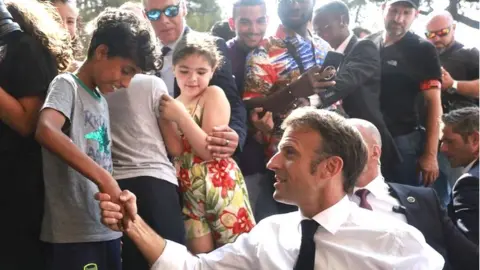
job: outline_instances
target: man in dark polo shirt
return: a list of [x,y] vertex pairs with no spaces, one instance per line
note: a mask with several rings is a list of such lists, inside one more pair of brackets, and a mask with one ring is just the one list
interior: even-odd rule
[[[264,37],[268,24],[268,19],[266,7],[264,0],[237,0],[233,5],[232,16],[229,20],[229,24],[232,30],[236,32],[236,37],[227,42],[229,57],[232,64],[232,72],[234,76],[238,91],[243,95],[245,68],[247,55],[260,44]],[[239,165],[245,178],[252,209],[257,221],[268,214],[258,214],[261,213],[271,213],[276,211],[276,204],[272,197],[270,176],[266,168],[266,158],[263,145],[258,142],[255,138],[254,130],[250,129],[247,133],[246,141],[242,152],[237,156]],[[251,126],[265,125],[261,119],[250,119]]]
[[452,110],[463,107],[474,106],[478,106],[479,86],[479,52],[477,48],[468,48],[459,42],[455,40],[455,33],[456,25],[451,14],[447,11],[442,11],[433,15],[428,22],[426,28],[426,37],[434,44],[437,49],[443,69],[442,96],[442,102],[444,113],[447,113]]
[[[441,86],[441,69],[437,53],[434,46],[427,41],[408,31],[412,23],[418,15],[419,0],[395,0],[386,2],[383,7],[385,30],[367,37],[379,46],[381,56],[382,74],[380,104],[387,126],[393,137],[404,161],[384,173],[387,181],[417,186],[422,183],[427,186],[431,185],[439,175],[437,158],[439,139],[441,108],[440,90]],[[426,108],[426,124],[424,129],[419,124],[418,113],[415,108],[415,100],[419,94],[423,95]]]

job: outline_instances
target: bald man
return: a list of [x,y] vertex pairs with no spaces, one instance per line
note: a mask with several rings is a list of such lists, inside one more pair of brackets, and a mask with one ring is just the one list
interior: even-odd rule
[[426,37],[435,45],[440,56],[440,60],[443,67],[442,72],[442,104],[445,113],[457,108],[469,106],[478,106],[479,88],[479,52],[477,48],[465,48],[463,44],[455,40],[455,35],[456,25],[454,19],[448,11],[441,11],[432,15],[428,21],[426,28]]
[[440,205],[435,192],[432,188],[417,187],[385,182],[380,170],[381,144],[381,137],[377,128],[371,123],[365,120],[352,118],[347,121],[359,130],[367,145],[368,155],[366,167],[358,179],[350,199],[361,207],[378,212],[381,212],[401,222],[405,222],[422,232],[428,244],[443,256],[445,260],[444,269],[460,269],[464,270],[473,269],[477,270],[479,255],[478,246],[466,238],[455,226]]

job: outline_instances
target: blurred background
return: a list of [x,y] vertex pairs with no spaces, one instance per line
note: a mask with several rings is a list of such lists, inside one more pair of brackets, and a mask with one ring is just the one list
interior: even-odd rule
[[[427,0],[422,3],[420,10],[420,15],[413,25],[412,30],[423,37],[425,22],[429,13],[436,10],[446,9],[450,11],[457,22],[457,26],[456,39],[468,46],[474,46],[478,48],[480,39],[479,32],[480,4],[478,0]],[[188,25],[198,31],[209,31],[213,24],[217,22],[228,18],[231,16],[233,0],[183,0],[187,1],[189,13],[187,17]],[[358,26],[368,29],[373,32],[381,29],[383,22],[381,11],[381,6],[384,0],[345,0],[344,2],[350,7],[351,13],[351,28]],[[77,0],[77,5],[80,9],[82,18],[85,23],[92,19],[107,6],[119,6],[129,0]],[[269,29],[267,35],[272,34],[278,25],[279,21],[276,9],[276,4],[277,0],[266,0],[270,19]],[[329,0],[317,0],[318,5]]]

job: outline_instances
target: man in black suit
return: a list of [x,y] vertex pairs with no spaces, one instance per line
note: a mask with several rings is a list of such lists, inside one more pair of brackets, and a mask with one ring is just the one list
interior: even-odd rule
[[464,167],[464,173],[456,182],[453,187],[452,196],[452,200],[449,205],[449,215],[459,229],[472,241],[478,245],[479,235],[479,136],[479,107],[466,107],[460,109],[454,110],[442,116],[442,119],[444,124],[442,142],[440,150],[445,153],[452,167]]
[[[193,31],[186,24],[185,17],[187,13],[186,1],[178,0],[150,0],[143,1],[145,9],[145,16],[150,22],[162,46],[161,54],[163,59],[163,65],[159,74],[165,82],[170,95],[175,97],[179,95],[179,89],[173,75],[172,60],[173,51],[178,43],[188,32]],[[232,73],[231,65],[228,57],[226,44],[224,40],[219,38],[216,42],[218,49],[224,57],[224,62],[220,68],[216,70],[210,84],[215,85],[223,89],[230,103],[231,109],[231,119],[228,127],[218,127],[211,135],[208,139],[210,143],[209,147],[216,157],[223,158],[230,157],[237,149],[241,150],[246,138],[246,110],[235,83]]]
[[358,179],[353,192],[350,197],[352,201],[356,203],[361,207],[371,210],[385,213],[385,218],[390,218],[394,221],[406,222],[420,231],[424,236],[428,244],[444,257],[445,261],[444,269],[457,269],[461,270],[478,269],[479,252],[478,247],[470,241],[457,229],[440,204],[435,191],[431,188],[411,186],[393,183],[386,183],[379,169],[379,162],[381,155],[381,137],[377,128],[370,122],[360,119],[348,119],[350,123],[358,129],[367,145],[368,155],[366,167]]
[[382,165],[383,167],[400,162],[401,158],[394,141],[384,121],[379,102],[380,97],[381,69],[380,57],[378,49],[372,41],[368,40],[359,40],[349,29],[349,10],[345,3],[341,1],[332,1],[319,7],[314,13],[313,26],[315,32],[332,46],[336,51],[344,54],[345,58],[336,76],[336,85],[320,93],[321,108],[327,107],[339,100],[343,100],[343,107],[348,116],[367,120],[371,122],[379,129],[384,143],[382,149],[385,154],[382,158]]

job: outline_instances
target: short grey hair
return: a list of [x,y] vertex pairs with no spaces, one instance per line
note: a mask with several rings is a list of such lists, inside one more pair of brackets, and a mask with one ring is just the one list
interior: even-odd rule
[[479,131],[479,107],[465,107],[463,108],[457,109],[449,112],[449,113],[443,115],[442,118],[443,123],[447,126],[450,126],[455,133],[460,134],[465,142],[467,141],[469,135],[471,135],[475,132]]
[[326,158],[333,156],[339,156],[343,161],[343,167],[342,171],[344,186],[344,191],[348,193],[352,190],[358,177],[364,169],[367,159],[367,149],[360,132],[348,123],[346,119],[337,113],[325,110],[321,110],[310,107],[304,107],[295,110],[286,118],[282,124],[282,129],[290,128],[294,130],[303,129],[311,130],[317,132],[323,140],[316,150],[317,158],[313,160],[311,165],[313,174],[317,165]]

